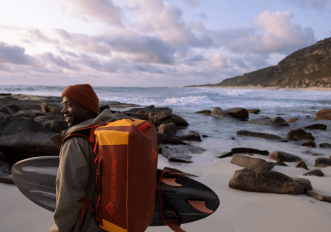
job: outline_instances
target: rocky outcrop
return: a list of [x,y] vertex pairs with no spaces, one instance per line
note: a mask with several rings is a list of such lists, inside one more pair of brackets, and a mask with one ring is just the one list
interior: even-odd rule
[[321,143],[319,146],[322,148],[331,148],[331,144],[327,143]]
[[179,139],[175,137],[171,137],[170,135],[165,134],[157,133],[158,144],[187,144],[185,143]]
[[303,146],[307,146],[305,147],[315,148],[316,147],[316,143],[312,141],[308,141],[310,142],[306,142],[300,145]]
[[275,151],[270,154],[269,159],[270,159],[281,162],[298,162],[302,160],[301,158],[295,155],[288,153],[280,151]]
[[152,115],[154,114],[150,113],[149,116],[149,120],[154,123],[156,127],[160,126],[162,124],[175,123],[176,126],[188,126],[189,124],[185,119],[180,116],[179,115],[167,112],[163,112]]
[[252,132],[243,130],[239,131],[237,131],[236,134],[238,135],[254,137],[263,138],[268,139],[277,140],[281,142],[287,142],[287,140],[279,136],[267,133]]
[[245,191],[262,192],[269,193],[290,194],[297,195],[302,193],[309,187],[305,186],[292,178],[281,173],[273,171],[262,170],[250,169],[243,169],[235,172],[234,176],[230,179],[229,183],[229,187]]
[[[313,45],[294,52],[282,60],[275,66],[265,68],[252,72],[244,74],[244,75],[226,79],[217,84],[200,85],[206,87],[222,87],[239,86],[248,87],[252,86],[259,87],[290,88],[326,87],[331,87],[331,66],[329,65],[331,62],[331,38],[327,38]],[[191,87],[200,87],[198,86],[188,86]]]
[[158,132],[161,134],[166,134],[171,136],[175,136],[177,129],[176,125],[174,124],[176,123],[170,123],[166,124],[161,124],[158,129]]
[[305,129],[318,130],[326,130],[327,128],[327,126],[323,124],[314,124],[307,126],[301,128]]
[[315,121],[320,120],[331,120],[331,108],[326,108],[328,109],[323,109],[317,112],[316,115]]
[[200,113],[204,114],[207,113],[211,113],[213,111],[209,110],[200,110],[202,111],[198,111],[194,113]]
[[161,145],[160,147],[162,150],[162,155],[168,159],[169,161],[176,162],[192,163],[191,158],[192,158],[191,154],[200,154],[205,151],[205,149],[198,147],[197,147],[190,145]]
[[247,109],[248,113],[257,114],[261,111],[258,109]]
[[262,159],[258,158],[249,157],[247,156],[237,155],[232,158],[231,163],[236,164],[236,165],[250,169],[265,170],[271,170],[272,168],[272,166],[266,161]]
[[185,135],[180,135],[176,136],[178,139],[182,140],[197,141],[202,141],[199,133],[197,132],[192,132],[194,133],[183,134]]
[[302,168],[308,170],[309,170],[305,162],[301,160],[301,161],[298,162],[295,167],[298,168]]
[[248,120],[249,116],[249,115],[248,111],[244,108],[238,107],[234,107],[236,108],[232,108],[225,111],[226,113],[234,118],[236,118],[240,120],[244,121]]
[[303,130],[304,129],[298,128],[296,129],[295,129],[288,131],[288,132],[286,136],[288,139],[293,140],[315,140],[315,139],[312,135],[311,133],[308,133]]
[[316,159],[315,162],[315,167],[326,167],[331,166],[331,160],[330,158],[320,157]]
[[233,117],[229,115],[224,111],[220,108],[218,107],[216,107],[211,114],[211,116],[222,118],[233,118]]
[[11,170],[11,166],[7,163],[0,160],[0,183],[3,183],[14,184],[13,180],[12,179]]
[[285,126],[289,126],[289,123],[284,120],[283,118],[279,117],[272,118],[267,117],[261,118],[249,121],[249,123],[260,125],[276,126],[278,127]]
[[312,170],[308,172],[303,174],[305,176],[316,176],[323,177],[324,175],[324,174],[321,170],[317,169],[313,170]]
[[232,147],[231,152],[236,153],[241,153],[258,154],[268,156],[269,154],[270,153],[266,150],[260,150],[252,148],[240,147],[238,148],[233,148]]

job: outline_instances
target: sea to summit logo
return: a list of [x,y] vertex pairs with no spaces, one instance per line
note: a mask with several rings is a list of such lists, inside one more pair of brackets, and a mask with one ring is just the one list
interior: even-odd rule
[[115,211],[114,205],[113,202],[111,202],[107,205],[105,206],[107,207],[105,207],[107,211],[108,211],[111,216],[112,216]]
[[153,148],[151,153],[149,157],[146,159],[150,159],[154,162],[155,161],[157,157],[157,153],[154,148]]

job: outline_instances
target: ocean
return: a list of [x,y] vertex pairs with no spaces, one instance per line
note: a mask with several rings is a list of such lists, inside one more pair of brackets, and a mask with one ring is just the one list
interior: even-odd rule
[[[315,141],[317,144],[331,141],[330,125],[329,121],[314,121],[314,117],[319,110],[326,108],[331,108],[331,93],[327,91],[305,90],[285,90],[222,88],[203,88],[165,87],[146,88],[136,87],[94,87],[100,101],[117,101],[123,103],[132,103],[143,106],[147,106],[152,104],[158,107],[168,107],[174,110],[172,112],[178,114],[186,119],[190,125],[186,128],[177,132],[183,134],[192,131],[198,132],[202,135],[207,135],[202,142],[189,142],[193,145],[205,148],[207,151],[200,155],[193,155],[192,164],[173,163],[170,165],[183,167],[201,165],[207,165],[210,163],[217,162],[218,156],[234,147],[249,147],[264,150],[272,151],[281,149],[284,151],[295,154],[310,154],[315,152],[326,155],[328,152],[321,148],[309,148],[300,146],[300,142],[292,142],[284,143],[255,138],[245,137],[236,135],[236,131],[241,130],[246,130],[258,132],[270,133],[285,137],[288,130],[317,123],[322,123],[328,126],[327,131],[313,131],[312,134],[316,137]],[[298,118],[297,122],[291,123],[289,127],[284,127],[278,128],[270,126],[262,126],[240,121],[233,119],[222,119],[194,113],[197,111],[209,109],[213,111],[214,107],[219,107],[224,110],[235,107],[243,107],[247,109],[257,108],[262,111],[258,114],[250,114],[250,120],[262,117],[281,117],[287,120],[294,117]],[[14,93],[49,96],[60,96],[66,86],[0,86],[0,93]],[[160,158],[160,161],[164,166],[169,164],[166,159]],[[313,160],[307,158],[308,165],[312,165]]]

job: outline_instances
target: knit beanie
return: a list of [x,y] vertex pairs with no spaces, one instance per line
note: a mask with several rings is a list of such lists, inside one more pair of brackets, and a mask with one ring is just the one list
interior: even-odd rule
[[98,115],[99,113],[99,100],[96,94],[91,85],[87,84],[79,84],[75,85],[71,85],[66,88],[63,92],[62,94],[62,98],[67,97],[76,102],[85,108],[90,110]]

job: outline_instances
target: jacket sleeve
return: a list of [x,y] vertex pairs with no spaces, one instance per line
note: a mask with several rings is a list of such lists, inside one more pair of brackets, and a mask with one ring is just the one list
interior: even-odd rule
[[85,153],[89,151],[88,146],[90,146],[86,139],[79,137],[72,137],[62,146],[60,154],[60,160],[58,172],[56,180],[56,207],[53,219],[54,224],[50,231],[53,232],[67,232],[71,231],[80,216],[80,212],[82,205],[82,198],[86,195],[85,190],[88,181],[89,173],[89,166],[86,157],[87,157]]

